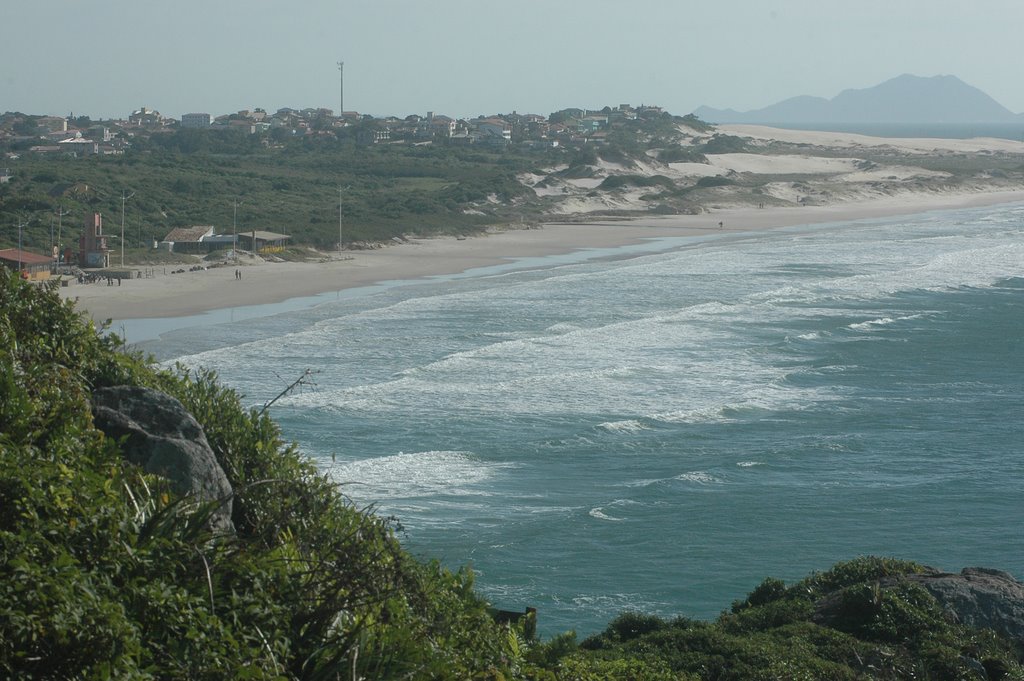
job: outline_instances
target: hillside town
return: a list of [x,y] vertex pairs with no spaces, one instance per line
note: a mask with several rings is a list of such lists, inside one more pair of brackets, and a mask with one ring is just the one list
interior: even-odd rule
[[267,145],[297,137],[351,138],[359,144],[419,144],[484,145],[498,148],[514,144],[532,147],[603,143],[610,128],[628,121],[655,119],[667,115],[660,106],[622,104],[597,110],[570,108],[548,115],[512,113],[459,119],[434,113],[379,117],[347,110],[337,116],[333,110],[324,108],[282,108],[272,113],[260,108],[215,116],[209,113],[186,113],[178,119],[161,115],[158,111],[143,106],[122,119],[93,120],[86,116],[31,115],[13,112],[0,114],[0,147],[9,159],[22,153],[73,157],[122,154],[138,141],[183,130],[233,131],[261,136]]

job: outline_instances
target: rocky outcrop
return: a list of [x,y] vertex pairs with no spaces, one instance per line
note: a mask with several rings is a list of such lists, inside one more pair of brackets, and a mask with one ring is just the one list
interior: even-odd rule
[[1024,584],[1006,572],[984,568],[965,568],[959,574],[939,573],[903,576],[907,580],[919,584],[929,591],[957,622],[971,627],[992,629],[1018,641],[1024,641]]
[[93,414],[96,427],[110,438],[125,438],[122,450],[126,458],[151,473],[168,478],[174,493],[193,496],[200,500],[222,502],[211,518],[211,528],[218,532],[231,532],[232,488],[207,441],[202,427],[177,399],[154,389],[130,386],[116,386],[97,390],[93,395]]

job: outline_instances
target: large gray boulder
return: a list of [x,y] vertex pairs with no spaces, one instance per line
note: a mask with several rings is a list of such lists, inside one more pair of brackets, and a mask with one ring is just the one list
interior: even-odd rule
[[1024,584],[1008,573],[993,569],[973,567],[964,569],[958,574],[937,572],[932,574],[906,575],[905,579],[919,584],[929,591],[959,623],[972,627],[992,629],[1014,639],[1024,642]]
[[202,427],[177,399],[154,389],[130,386],[117,386],[96,390],[92,402],[95,426],[110,438],[126,438],[123,448],[125,457],[148,472],[167,478],[174,492],[181,495],[192,495],[199,500],[222,502],[211,518],[211,528],[217,532],[232,532],[231,511],[232,488],[207,441]]

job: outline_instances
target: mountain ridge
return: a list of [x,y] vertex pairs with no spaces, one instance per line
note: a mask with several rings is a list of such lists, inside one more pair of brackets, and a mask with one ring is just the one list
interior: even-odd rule
[[1024,123],[1024,114],[1014,113],[980,90],[951,75],[926,77],[904,74],[871,87],[844,90],[832,99],[803,95],[789,98],[756,110],[740,111],[702,106],[693,111],[699,118],[714,123],[807,124],[919,124]]

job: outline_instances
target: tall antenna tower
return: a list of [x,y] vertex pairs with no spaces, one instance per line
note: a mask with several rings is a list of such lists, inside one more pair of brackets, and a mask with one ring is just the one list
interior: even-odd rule
[[340,119],[343,116],[344,110],[344,61],[340,61],[336,63],[340,73],[340,93],[339,110],[338,115]]

